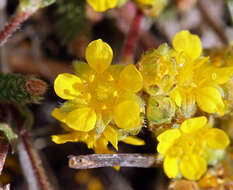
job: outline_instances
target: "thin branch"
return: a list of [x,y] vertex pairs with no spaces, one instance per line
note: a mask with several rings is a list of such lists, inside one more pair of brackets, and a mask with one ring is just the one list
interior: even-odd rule
[[21,24],[29,18],[34,12],[16,12],[16,13],[10,21],[4,28],[0,33],[0,46],[4,45],[9,37],[19,28]]
[[8,24],[6,25],[0,33],[0,46],[2,46],[7,40],[20,26],[23,22],[24,22],[38,10],[41,8],[43,8],[50,5],[56,1],[54,0],[21,0],[20,2],[19,0],[19,5],[17,10],[15,14]]
[[[38,154],[32,145],[31,139],[30,138],[26,132],[27,131],[22,132],[21,130],[21,137],[22,143],[20,147],[20,143],[18,147],[20,155],[20,160],[22,165],[26,164],[23,162],[27,162],[27,164],[25,165],[29,166],[25,168],[23,167],[26,178],[30,187],[29,189],[32,190],[50,190],[52,189],[50,184],[45,173],[45,171],[42,165],[42,163],[40,159]],[[32,184],[33,180],[35,182]]]
[[[7,50],[8,50],[7,46],[4,46],[0,48],[0,71],[4,73],[6,73],[10,72],[10,68],[8,63],[7,54]],[[7,19],[6,8],[7,4],[7,0],[1,0],[0,7],[0,26],[1,30],[3,28],[5,24]]]
[[141,10],[137,9],[135,16],[128,35],[126,39],[125,45],[122,56],[122,63],[128,63],[128,62],[133,60],[135,47],[137,41],[140,28],[141,21],[143,17],[143,14]]
[[9,145],[7,141],[2,139],[0,142],[0,175],[1,175],[5,162],[7,156],[8,150]]
[[206,6],[207,3],[206,2],[202,0],[198,0],[198,7],[201,12],[201,13],[208,24],[218,36],[221,41],[224,45],[228,45],[229,43],[228,39],[224,30],[222,26],[216,22],[215,18],[208,12],[208,6]]
[[162,160],[157,157],[156,155],[138,154],[91,154],[93,155],[89,155],[73,156],[74,155],[69,156],[69,167],[75,169],[87,169],[91,168],[110,167],[118,166],[123,167],[138,167],[145,168],[152,167],[160,165]]
[[[34,189],[45,190],[52,190],[52,188],[45,173],[45,169],[43,168],[42,161],[41,161],[37,151],[36,151],[26,130],[24,129],[28,129],[31,127],[29,126],[25,126],[25,124],[28,125],[32,125],[31,117],[28,113],[28,108],[24,107],[21,108],[20,110],[18,106],[18,109],[22,116],[22,112],[23,108],[24,108],[25,112],[24,114],[25,120],[26,121],[22,121],[21,117],[18,115],[16,115],[17,121],[18,121],[17,126],[19,133],[20,139],[21,137],[22,146],[19,146],[20,149],[24,150],[26,156],[22,156],[22,153],[21,156],[21,161],[23,166],[23,162],[26,158],[30,163],[30,164],[32,171],[29,172],[35,175],[32,176],[30,175],[27,179],[29,184],[30,184],[30,178],[31,178],[34,177],[34,182],[36,179],[37,185],[38,186]],[[30,168],[25,168],[25,175],[27,175],[27,170],[30,170]],[[33,189],[31,188],[31,190],[35,190]]]

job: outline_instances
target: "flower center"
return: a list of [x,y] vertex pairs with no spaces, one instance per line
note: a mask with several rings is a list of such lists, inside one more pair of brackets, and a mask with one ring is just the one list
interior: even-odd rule
[[91,96],[91,103],[96,109],[97,110],[105,110],[111,108],[115,103],[115,101],[118,95],[118,92],[116,86],[116,82],[111,75],[107,73],[103,73],[103,74],[95,76],[94,80],[89,83],[88,86]]

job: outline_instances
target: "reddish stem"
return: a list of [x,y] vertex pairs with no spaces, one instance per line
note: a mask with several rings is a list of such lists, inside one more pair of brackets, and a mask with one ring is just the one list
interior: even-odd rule
[[123,62],[129,60],[133,58],[134,54],[135,47],[138,36],[138,35],[140,28],[141,21],[143,17],[143,13],[138,8],[137,10],[132,23],[128,36],[127,36],[125,45],[122,57]]
[[17,125],[21,139],[26,151],[31,163],[32,168],[36,177],[41,190],[51,190],[51,187],[47,179],[47,177],[45,174],[45,172],[43,166],[41,165],[41,161],[39,157],[37,152],[35,150],[32,145],[31,140],[26,130],[24,129],[23,128],[23,121],[19,119],[18,118],[18,123]]
[[5,163],[6,158],[8,151],[8,147],[9,145],[7,141],[5,140],[1,140],[0,145],[0,175],[2,171]]
[[10,21],[4,28],[0,33],[0,46],[1,46],[6,43],[7,39],[18,29],[20,25],[30,17],[33,13],[34,12],[17,12]]

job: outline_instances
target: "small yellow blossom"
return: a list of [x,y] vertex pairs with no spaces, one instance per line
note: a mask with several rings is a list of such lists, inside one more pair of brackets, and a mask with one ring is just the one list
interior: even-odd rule
[[96,11],[100,12],[107,11],[105,10],[109,9],[113,8],[117,6],[118,0],[87,0],[87,1],[92,8]]
[[225,67],[219,68],[215,67],[209,62],[208,57],[201,57],[202,51],[202,47],[201,42],[198,36],[189,33],[189,31],[181,31],[174,37],[173,42],[173,46],[175,50],[174,54],[177,62],[176,86],[171,93],[171,98],[175,101],[176,105],[183,108],[187,110],[191,107],[191,108],[197,103],[200,109],[208,113],[217,113],[223,114],[224,112],[223,94],[221,92],[221,85],[229,81],[233,73],[233,67]]
[[181,175],[186,178],[190,180],[198,180],[206,172],[208,164],[215,164],[219,157],[223,155],[224,149],[228,146],[230,142],[229,138],[226,133],[222,130],[216,128],[212,128],[207,122],[206,117],[196,117],[185,121],[181,124],[180,128],[176,128],[167,130],[158,136],[157,139],[159,143],[157,147],[157,151],[164,157],[164,161],[163,166],[165,172],[169,178],[175,178]]
[[144,6],[150,6],[154,5],[156,0],[133,0],[140,5],[140,4]]
[[[122,4],[122,0],[87,0],[88,4],[96,11],[101,12],[103,12],[109,9],[115,8],[119,4],[121,5]],[[140,7],[140,5],[145,6],[151,6],[155,4],[156,0],[134,0],[136,4],[137,3]],[[125,4],[128,1],[124,1]]]
[[140,73],[133,64],[125,66],[121,65],[111,65],[113,54],[111,47],[106,43],[99,39],[94,41],[89,44],[86,50],[86,59],[88,63],[75,63],[76,75],[66,73],[58,75],[54,83],[54,88],[57,95],[67,101],[59,108],[55,108],[51,115],[66,125],[72,132],[64,135],[53,136],[52,138],[55,143],[75,142],[80,141],[85,142],[89,148],[93,148],[97,152],[106,152],[108,141],[117,149],[118,140],[118,129],[130,130],[135,129],[141,129],[141,124],[139,98],[136,94],[142,87],[142,77]]

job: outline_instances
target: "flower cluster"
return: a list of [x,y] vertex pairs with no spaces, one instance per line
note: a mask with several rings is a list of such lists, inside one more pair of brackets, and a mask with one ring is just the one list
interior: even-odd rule
[[224,91],[224,85],[228,84],[233,74],[233,66],[216,66],[209,58],[202,55],[202,46],[199,37],[187,31],[181,31],[174,37],[172,49],[166,43],[154,50],[150,50],[143,55],[137,66],[119,64],[111,65],[113,54],[111,47],[100,39],[90,43],[86,50],[86,59],[88,64],[79,61],[74,62],[75,74],[59,74],[54,82],[54,88],[57,95],[67,101],[59,108],[55,108],[51,115],[63,123],[66,134],[52,136],[52,140],[58,144],[69,142],[84,142],[97,153],[106,153],[113,152],[107,147],[110,142],[117,151],[119,141],[134,145],[144,145],[144,141],[135,137],[142,129],[144,119],[148,120],[150,126],[160,127],[164,125],[169,125],[169,129],[161,131],[157,138],[159,142],[157,149],[158,153],[164,158],[164,170],[169,178],[175,178],[181,176],[191,180],[198,180],[206,171],[208,164],[214,164],[223,156],[224,152],[230,141],[226,133],[220,129],[212,127],[205,116],[193,118],[198,111],[198,116],[202,113],[223,115],[227,111],[226,98]]
[[143,56],[139,64],[140,70],[144,79],[144,88],[151,96],[162,95],[168,95],[185,117],[191,117],[196,111],[197,106],[203,111],[209,113],[218,113],[222,116],[225,111],[225,107],[223,99],[224,95],[222,88],[222,85],[228,82],[233,74],[233,66],[215,67],[208,57],[202,56],[202,47],[201,42],[198,36],[189,33],[189,31],[180,31],[173,39],[173,45],[174,49],[170,49],[167,45],[162,45],[156,50],[151,50]]

